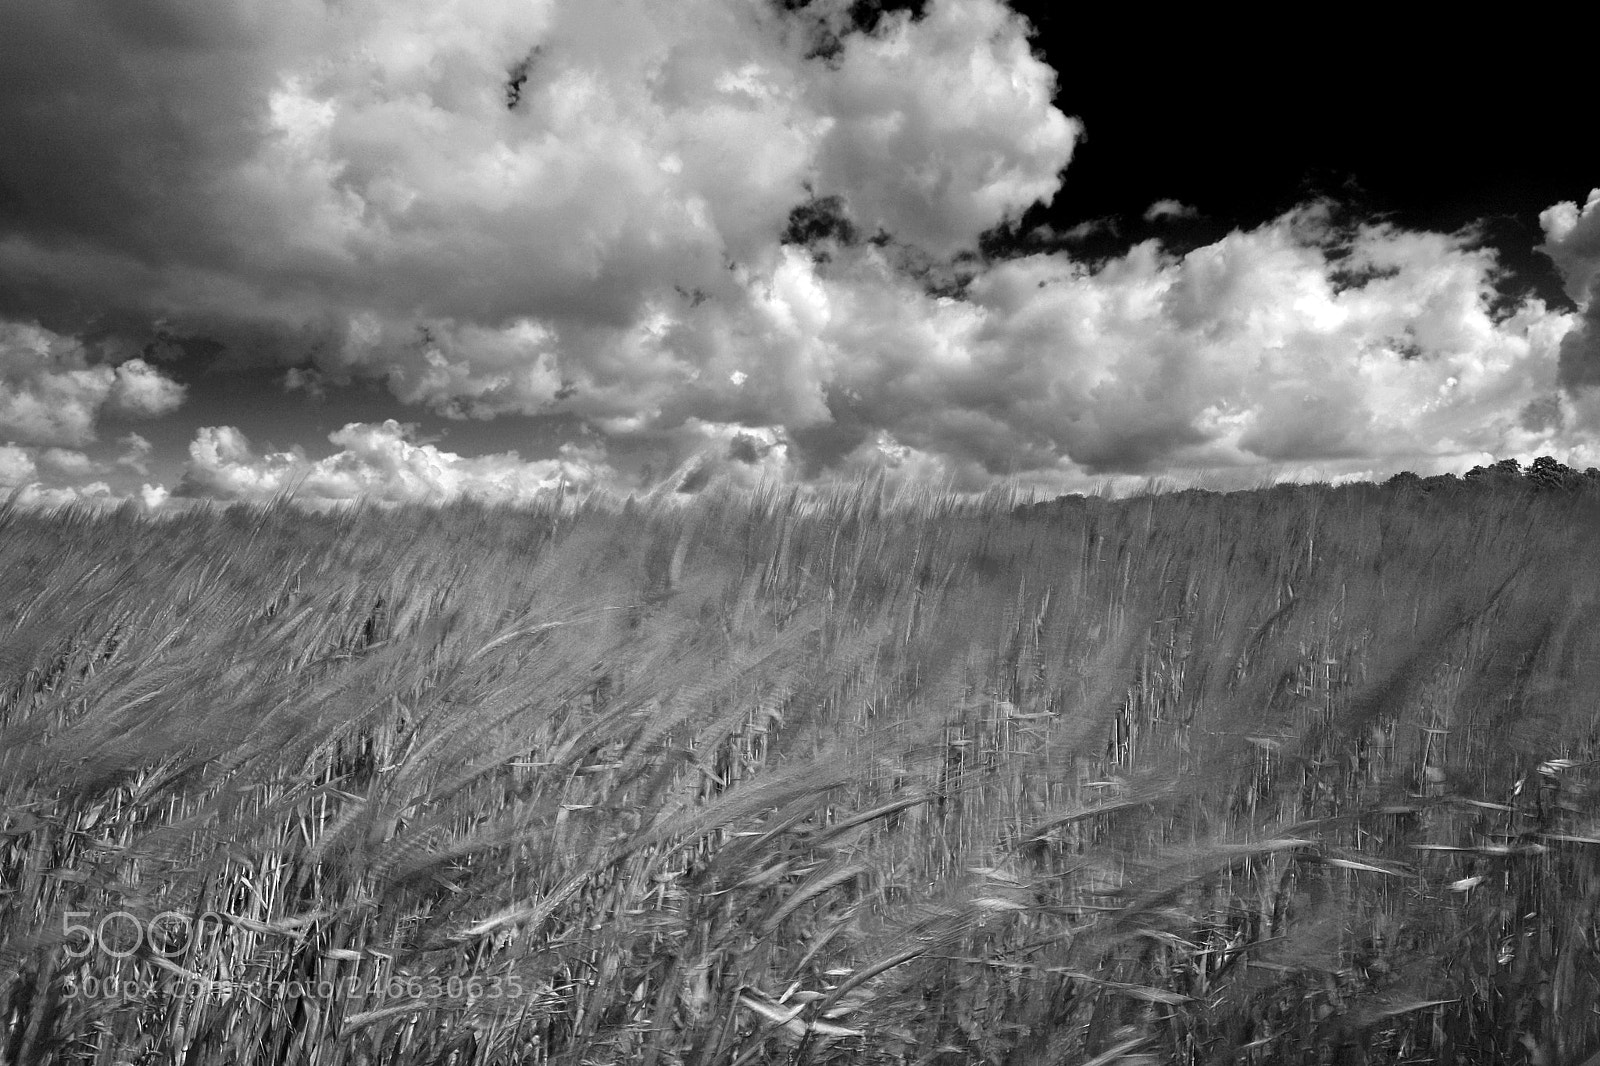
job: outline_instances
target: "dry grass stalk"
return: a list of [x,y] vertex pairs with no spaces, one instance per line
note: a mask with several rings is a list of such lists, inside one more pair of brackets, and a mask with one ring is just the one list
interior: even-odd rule
[[1070,502],[1014,513],[1009,497],[967,501],[868,482],[819,493],[713,491],[697,502],[585,500],[575,508],[511,512],[478,507],[305,516],[284,505],[148,520],[5,511],[0,535],[0,1059],[7,1062],[582,1063],[1285,1062],[1363,1053],[1367,1062],[1576,1060],[1600,1050],[1595,924],[1600,903],[1600,614],[1595,502],[1584,497],[1398,496],[1362,486]]

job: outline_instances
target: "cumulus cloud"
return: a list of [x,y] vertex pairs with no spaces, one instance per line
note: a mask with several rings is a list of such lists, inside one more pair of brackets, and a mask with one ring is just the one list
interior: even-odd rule
[[1051,106],[1055,72],[1032,55],[1025,23],[1001,3],[935,1],[923,20],[895,19],[889,32],[853,40],[846,46],[834,75],[816,80],[814,92],[827,102],[820,111],[832,120],[820,151],[820,189],[844,193],[856,219],[871,229],[881,228],[940,256],[970,247],[981,232],[1053,195],[1082,127]]
[[[1596,454],[1594,413],[1559,388],[1555,355],[1572,319],[1532,300],[1504,318],[1493,312],[1495,258],[1462,236],[1407,231],[1384,225],[1338,226],[1325,208],[1312,206],[1177,257],[1150,241],[1094,269],[1060,253],[999,262],[973,280],[965,299],[930,296],[907,281],[876,248],[823,264],[808,260],[790,265],[801,276],[786,287],[799,358],[781,364],[811,368],[790,390],[825,396],[828,416],[800,426],[796,443],[834,461],[895,452],[936,457],[958,482],[1033,472],[1146,473],[1177,465],[1243,470],[1385,461],[1419,465],[1473,462],[1481,454],[1551,453],[1582,459]],[[1517,416],[1529,404],[1543,404],[1547,417],[1526,426]],[[742,390],[759,394],[764,371],[757,366]]]
[[185,393],[184,387],[166,377],[157,369],[140,358],[134,358],[115,366],[108,397],[111,405],[120,412],[137,416],[154,417],[169,413],[181,406]]
[[527,502],[559,485],[584,486],[608,479],[613,475],[600,448],[568,443],[556,459],[525,462],[514,452],[468,458],[409,440],[412,428],[390,420],[380,424],[351,423],[328,437],[341,451],[315,461],[298,452],[256,454],[246,436],[234,427],[203,427],[189,447],[190,459],[177,495],[225,500],[267,500],[286,493],[309,502],[338,502],[365,499],[388,503],[411,502],[445,503],[464,496],[488,502]]
[[954,460],[948,456],[903,444],[889,433],[880,431],[869,440],[863,441],[847,455],[839,465],[840,472],[847,476],[875,475],[884,478],[889,484],[918,483],[949,490],[970,491],[984,487],[992,479],[977,462]]
[[[73,333],[159,323],[165,346],[275,362],[286,391],[327,400],[350,380],[382,381],[396,400],[459,419],[555,415],[598,432],[542,462],[507,453],[470,459],[418,442],[399,422],[355,423],[332,435],[333,456],[256,452],[238,429],[214,425],[197,433],[179,495],[258,500],[292,488],[315,499],[521,499],[554,483],[614,478],[613,456],[658,454],[692,483],[871,469],[977,487],[1000,475],[1036,482],[1183,467],[1245,471],[1451,466],[1509,453],[1594,461],[1600,414],[1597,277],[1600,195],[1545,212],[1546,247],[1583,311],[1575,317],[1530,300],[1504,314],[1493,310],[1494,255],[1463,236],[1339,224],[1324,207],[1308,207],[1178,256],[1152,241],[1092,266],[1059,251],[990,263],[974,257],[981,235],[1055,195],[1082,129],[1052,103],[1056,75],[1030,48],[1027,24],[1000,0],[929,0],[924,18],[884,15],[873,32],[849,31],[844,0],[814,4],[837,37],[818,49],[814,10],[732,0],[597,5],[581,0],[364,0],[340,4],[290,0],[267,15],[243,0],[196,5],[61,0],[27,8],[0,42],[0,143],[31,146],[0,160],[0,315],[37,314],[50,328],[0,323],[0,441],[69,449],[92,443],[100,414],[160,416],[183,401],[160,346],[93,359]],[[135,436],[114,464],[144,475],[149,448]],[[1155,223],[1194,215],[1193,207],[1161,199],[1145,213]],[[1103,219],[1057,235],[1071,241],[1115,229]]]
[[1555,263],[1562,277],[1567,295],[1579,306],[1580,320],[1562,343],[1560,358],[1560,375],[1562,384],[1574,389],[1600,386],[1600,187],[1590,191],[1587,201],[1581,208],[1574,202],[1564,202],[1553,206],[1541,213],[1540,220],[1546,236],[1542,249]]
[[1540,218],[1547,240],[1543,249],[1555,262],[1563,277],[1569,296],[1577,303],[1584,304],[1595,298],[1595,285],[1600,279],[1600,187],[1590,191],[1587,201],[1582,207],[1571,201],[1556,204],[1541,213]]
[[[850,34],[834,63],[807,56],[805,38],[777,8],[712,0],[670,6],[416,0],[350,5],[290,4],[265,17],[243,2],[164,12],[175,41],[89,0],[68,0],[25,19],[1,55],[17,64],[0,110],[0,135],[62,148],[8,161],[9,178],[34,190],[14,209],[0,264],[24,272],[32,291],[59,288],[191,317],[275,320],[347,334],[377,320],[390,330],[437,318],[492,330],[523,317],[561,331],[634,325],[674,287],[716,295],[725,264],[769,257],[789,212],[813,190],[844,197],[859,221],[942,254],[972,245],[980,233],[1055,191],[1078,127],[1051,104],[1055,73],[1030,53],[1026,24],[998,0],[934,0],[923,20],[894,19],[877,35]],[[186,121],[167,122],[160,104],[181,110]]]
[[11,444],[0,446],[0,486],[11,488],[29,483],[36,477],[37,471],[35,460],[28,450]]
[[0,434],[29,444],[77,446],[95,441],[96,421],[104,408],[135,416],[155,416],[171,412],[183,402],[184,388],[138,357],[115,365],[92,365],[83,344],[74,337],[61,335],[35,324],[0,320]]
[[149,459],[153,451],[151,442],[137,433],[129,433],[117,441],[124,449],[115,461],[117,465],[125,467],[140,475],[149,475]]
[[81,479],[100,471],[103,467],[82,451],[54,447],[45,449],[39,454],[39,462],[47,470],[58,477],[70,479]]
[[302,391],[313,400],[319,401],[326,398],[327,388],[327,376],[314,368],[291,367],[286,371],[282,381],[282,386],[287,392]]
[[97,481],[85,485],[62,487],[47,487],[37,483],[31,483],[22,487],[15,496],[15,502],[23,507],[36,508],[49,508],[80,504],[103,506],[113,505],[120,501],[105,482]]
[[1174,199],[1167,198],[1155,201],[1147,208],[1142,217],[1147,222],[1156,222],[1177,219],[1187,219],[1199,217],[1198,209]]
[[[467,419],[558,410],[599,417],[646,414],[701,380],[706,352],[676,342],[735,319],[759,330],[784,258],[779,246],[792,210],[816,197],[835,198],[860,234],[880,232],[934,260],[974,248],[980,234],[1054,194],[1081,130],[1051,102],[1056,74],[1030,50],[1027,24],[999,0],[932,0],[924,18],[886,17],[875,33],[848,32],[830,57],[812,55],[802,13],[726,0],[604,8],[581,2],[290,4],[265,19],[249,5],[224,0],[202,12],[167,10],[164,35],[88,0],[68,0],[27,18],[0,55],[14,60],[16,94],[0,97],[0,137],[61,148],[5,160],[7,182],[33,191],[1,218],[0,301],[99,306],[155,317],[189,339],[219,338],[236,351],[312,353],[322,374],[385,379],[398,399]],[[149,406],[169,402],[152,377],[129,365],[117,402]],[[284,383],[315,393],[323,380],[301,367]]]
[[1116,237],[1120,231],[1120,225],[1117,219],[1110,217],[1103,217],[1083,221],[1062,231],[1058,232],[1047,226],[1042,226],[1036,231],[1041,238],[1046,240],[1057,239],[1073,242],[1082,242],[1102,234]]
[[[761,476],[813,476],[825,469],[915,473],[971,490],[1004,475],[1045,484],[1110,474],[1143,475],[1174,467],[1239,471],[1246,478],[1317,469],[1336,477],[1379,464],[1431,470],[1470,466],[1487,456],[1552,454],[1569,462],[1595,462],[1599,411],[1561,386],[1557,355],[1574,319],[1531,300],[1507,315],[1494,311],[1496,257],[1468,237],[1339,222],[1327,205],[1312,205],[1177,257],[1150,241],[1093,268],[1059,252],[997,262],[974,275],[963,297],[930,294],[889,246],[832,247],[826,255],[786,247],[768,271],[735,273],[746,299],[666,309],[635,337],[631,352],[651,352],[663,370],[567,400],[615,439],[642,439],[685,460],[696,484],[723,470],[742,476],[751,468],[729,463],[709,434],[756,426],[782,446],[781,461],[763,462]],[[475,360],[447,354],[436,333],[431,380],[443,397]],[[502,374],[544,375],[539,389],[560,389],[541,355],[504,356]],[[517,391],[473,393],[463,412]],[[548,340],[529,329],[526,353]]]

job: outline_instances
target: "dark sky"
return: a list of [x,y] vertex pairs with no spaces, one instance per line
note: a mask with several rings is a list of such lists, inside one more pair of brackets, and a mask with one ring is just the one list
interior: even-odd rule
[[1003,478],[1047,492],[1165,478],[1233,486],[1280,478],[1377,479],[1401,469],[1454,472],[1503,455],[1600,464],[1600,174],[1584,152],[1588,93],[1557,41],[1338,12],[1228,21],[1104,4],[1092,13],[1031,0],[930,0],[912,7],[854,2],[403,0],[380,4],[61,0],[0,14],[0,481],[32,500],[269,496],[291,482],[315,499],[519,498],[562,480],[632,490],[688,463],[744,483],[885,473],[975,490]]
[[[1330,197],[1356,214],[1388,218],[1405,227],[1449,231],[1477,223],[1502,256],[1547,299],[1565,301],[1549,259],[1533,252],[1543,239],[1538,214],[1555,202],[1582,198],[1597,180],[1590,140],[1581,134],[1582,79],[1531,41],[1509,51],[1489,49],[1482,25],[1451,27],[1438,20],[1388,20],[1377,33],[1372,20],[1350,13],[1219,21],[1213,16],[1182,21],[1131,5],[1097,7],[1094,35],[1083,34],[1069,7],[1037,0],[1019,0],[1011,5],[1032,20],[1036,43],[1059,73],[1057,104],[1085,121],[1087,134],[1052,205],[1032,212],[1067,227],[1098,218],[1134,219],[1156,199],[1170,197],[1197,206],[1205,215],[1182,240],[1214,239],[1233,226],[1250,226],[1314,197]],[[1150,233],[1149,227],[1124,224],[1123,239]]]

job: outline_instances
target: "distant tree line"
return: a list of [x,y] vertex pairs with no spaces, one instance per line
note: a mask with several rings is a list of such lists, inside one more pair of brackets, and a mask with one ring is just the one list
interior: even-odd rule
[[1475,466],[1460,478],[1450,473],[1422,477],[1411,471],[1402,471],[1384,482],[1385,487],[1418,489],[1425,492],[1463,485],[1503,488],[1518,486],[1543,491],[1577,491],[1600,487],[1600,468],[1590,467],[1580,472],[1549,456],[1539,456],[1525,470],[1517,459],[1502,459],[1488,466]]

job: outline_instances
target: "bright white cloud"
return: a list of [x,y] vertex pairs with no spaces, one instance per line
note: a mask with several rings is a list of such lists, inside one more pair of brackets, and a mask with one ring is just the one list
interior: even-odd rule
[[1343,229],[1318,205],[1176,257],[1149,242],[1093,270],[1059,253],[997,263],[973,279],[965,299],[931,296],[900,269],[891,248],[834,248],[826,262],[788,248],[769,272],[739,274],[747,299],[666,310],[630,341],[635,364],[665,368],[570,402],[614,437],[636,436],[702,463],[703,425],[783,427],[783,463],[762,472],[794,474],[802,454],[813,467],[913,471],[971,489],[1001,475],[1068,480],[1113,472],[1146,473],[1175,466],[1254,472],[1250,477],[1319,468],[1333,476],[1378,462],[1431,471],[1471,465],[1489,456],[1546,454],[1584,465],[1600,459],[1592,407],[1560,389],[1556,355],[1573,319],[1531,301],[1506,318],[1492,313],[1494,256],[1461,237],[1376,226]]
[[149,475],[149,459],[153,451],[151,442],[137,433],[130,433],[118,440],[124,450],[115,461],[117,465],[125,467],[140,475]]
[[82,479],[100,471],[102,466],[80,450],[53,448],[44,449],[39,455],[39,462],[47,470],[58,477],[70,479]]
[[[604,439],[534,463],[509,454],[470,459],[415,442],[398,423],[355,424],[333,435],[335,455],[256,454],[237,428],[202,428],[192,444],[182,494],[258,500],[292,488],[315,499],[520,499],[560,479],[592,482],[649,447],[701,473],[747,480],[863,468],[936,476],[965,489],[1006,474],[1034,483],[1174,467],[1258,471],[1452,467],[1507,453],[1596,462],[1600,384],[1600,195],[1545,212],[1546,247],[1584,311],[1573,317],[1531,300],[1505,316],[1491,312],[1493,257],[1458,237],[1372,226],[1346,232],[1312,207],[1177,256],[1150,242],[1093,268],[1062,253],[967,265],[964,288],[949,282],[982,233],[1055,195],[1081,129],[1052,104],[1056,75],[1031,52],[1026,24],[1000,0],[930,0],[924,19],[887,15],[875,34],[846,33],[830,55],[812,55],[811,15],[742,0],[592,3],[587,0],[286,0],[269,17],[240,0],[170,10],[162,35],[118,4],[61,0],[31,10],[0,43],[0,61],[27,91],[0,95],[0,143],[42,146],[8,167],[37,196],[0,239],[0,299],[42,299],[65,321],[82,305],[290,367],[282,385],[315,398],[351,378],[383,381],[397,400],[463,419],[556,413],[584,421]],[[161,415],[182,402],[182,388],[143,358],[92,360],[75,338],[0,322],[0,441],[70,449],[92,443],[101,413]],[[808,248],[782,243],[793,210],[830,203],[833,233]],[[115,464],[144,475],[150,447],[135,434]],[[1145,214],[1152,222],[1192,216],[1193,207],[1160,199]],[[1060,235],[1077,239],[1115,228],[1103,219]],[[845,2],[813,4],[840,30]]]
[[1540,220],[1547,239],[1543,249],[1555,262],[1565,281],[1568,295],[1582,305],[1595,297],[1593,285],[1600,276],[1600,187],[1590,191],[1587,201],[1582,207],[1570,201],[1557,204],[1541,213]]
[[0,320],[0,435],[31,444],[77,446],[95,441],[96,422],[102,410],[108,407],[126,414],[145,416],[166,414],[181,404],[185,389],[138,358],[116,365],[91,365],[83,345],[75,338],[60,335],[37,325]]
[[370,331],[353,330],[344,350],[346,359],[384,370],[392,393],[403,402],[425,404],[450,418],[488,418],[507,413],[536,413],[554,409],[567,391],[559,363],[559,349],[553,329],[523,318],[498,329],[447,320],[429,320],[398,333],[373,321]]
[[[1332,224],[1325,209],[1312,207],[1175,258],[1149,242],[1093,271],[1063,255],[1040,255],[999,263],[973,280],[967,300],[928,297],[872,248],[825,265],[804,261],[807,315],[796,317],[796,349],[824,354],[781,365],[811,367],[788,391],[828,395],[830,416],[812,437],[859,462],[885,433],[897,447],[938,458],[958,481],[1038,470],[1147,471],[1175,465],[1266,469],[1378,459],[1422,466],[1475,461],[1479,455],[1544,453],[1593,462],[1596,425],[1586,407],[1559,390],[1555,355],[1572,319],[1532,301],[1506,319],[1492,314],[1494,256],[1457,237],[1369,225],[1347,233]],[[759,366],[739,391],[760,394]]]
[[880,227],[941,257],[973,246],[980,233],[1054,195],[1082,128],[1051,105],[1056,73],[1032,53],[1025,22],[1000,3],[935,0],[922,20],[892,19],[886,33],[849,40],[835,74],[813,79],[812,97],[827,101],[818,110],[832,120],[821,146],[819,192],[843,194],[855,218],[870,231]]
[[1143,215],[1144,222],[1155,222],[1176,219],[1185,219],[1199,217],[1198,209],[1174,199],[1167,198],[1155,201],[1146,210]]
[[297,452],[256,455],[244,435],[234,427],[202,427],[189,449],[190,458],[179,493],[183,495],[226,500],[266,500],[286,492],[312,503],[350,501],[360,498],[389,503],[410,502],[445,503],[465,496],[489,502],[526,502],[564,483],[575,487],[595,484],[612,476],[601,448],[568,443],[556,459],[524,462],[514,452],[468,458],[409,440],[410,428],[390,420],[380,424],[352,423],[328,436],[341,450],[324,459],[310,460]]
[[1562,276],[1566,291],[1580,309],[1580,322],[1563,341],[1560,358],[1560,375],[1563,383],[1574,389],[1592,389],[1600,384],[1600,188],[1595,188],[1581,209],[1575,202],[1560,203],[1542,212],[1540,220],[1547,238],[1542,250],[1552,258]]
[[184,387],[168,378],[141,358],[133,358],[116,366],[109,394],[109,402],[121,412],[137,416],[152,417],[170,413],[182,405],[185,393]]
[[0,487],[12,488],[29,483],[36,477],[37,469],[35,461],[29,450],[10,444],[0,446]]
[[[1076,130],[1049,102],[1054,73],[1030,54],[1024,26],[995,0],[939,0],[925,19],[884,38],[850,37],[838,69],[810,59],[777,13],[723,0],[696,0],[684,5],[632,5],[626,13],[580,3],[505,6],[506,16],[481,18],[478,7],[423,3],[354,7],[328,21],[326,49],[285,71],[269,95],[269,129],[256,154],[225,180],[266,227],[238,235],[339,277],[341,288],[382,318],[410,320],[414,312],[489,326],[488,318],[516,314],[566,327],[636,322],[650,300],[679,288],[717,294],[725,257],[742,262],[767,257],[806,184],[846,197],[863,221],[942,253],[973,244],[978,233],[1055,190]],[[515,109],[506,107],[505,71],[531,52]],[[365,283],[373,266],[386,276],[382,290]]]
[[1061,239],[1070,242],[1081,242],[1104,233],[1114,237],[1120,232],[1120,226],[1116,218],[1110,217],[1102,217],[1081,222],[1059,233],[1048,226],[1042,226],[1036,231],[1041,238],[1047,240]]
[[50,508],[85,503],[107,507],[119,501],[105,482],[97,481],[88,484],[74,487],[46,487],[38,483],[31,483],[22,487],[16,496],[16,503],[27,508]]
[[[0,270],[77,301],[144,311],[242,348],[273,329],[335,377],[357,372],[388,380],[398,398],[469,418],[561,407],[599,416],[649,410],[707,370],[669,334],[699,305],[758,320],[782,258],[778,246],[790,212],[812,195],[837,196],[864,235],[879,228],[937,258],[974,247],[979,234],[1054,193],[1080,130],[1051,103],[1055,73],[1031,52],[1025,23],[998,0],[933,0],[923,20],[889,17],[876,36],[848,33],[831,62],[811,55],[801,16],[737,0],[689,0],[685,4],[402,0],[334,5],[292,3],[265,21],[241,4],[175,18],[195,39],[176,57],[87,0],[64,0],[58,18],[30,20],[15,58],[38,67],[37,98],[25,107],[0,102],[0,132],[31,143],[51,135],[29,116],[57,113],[76,123],[83,200],[99,199],[106,215],[72,250],[18,233],[0,243]],[[189,109],[197,128],[162,126],[126,102],[135,96]],[[118,402],[160,407],[164,394],[131,364]],[[54,156],[41,155],[31,184],[62,188]],[[67,47],[64,28],[73,17],[102,30]],[[181,159],[183,166],[123,171],[132,158]],[[65,52],[60,73],[27,56]],[[138,228],[114,224],[111,216],[141,218]]]

